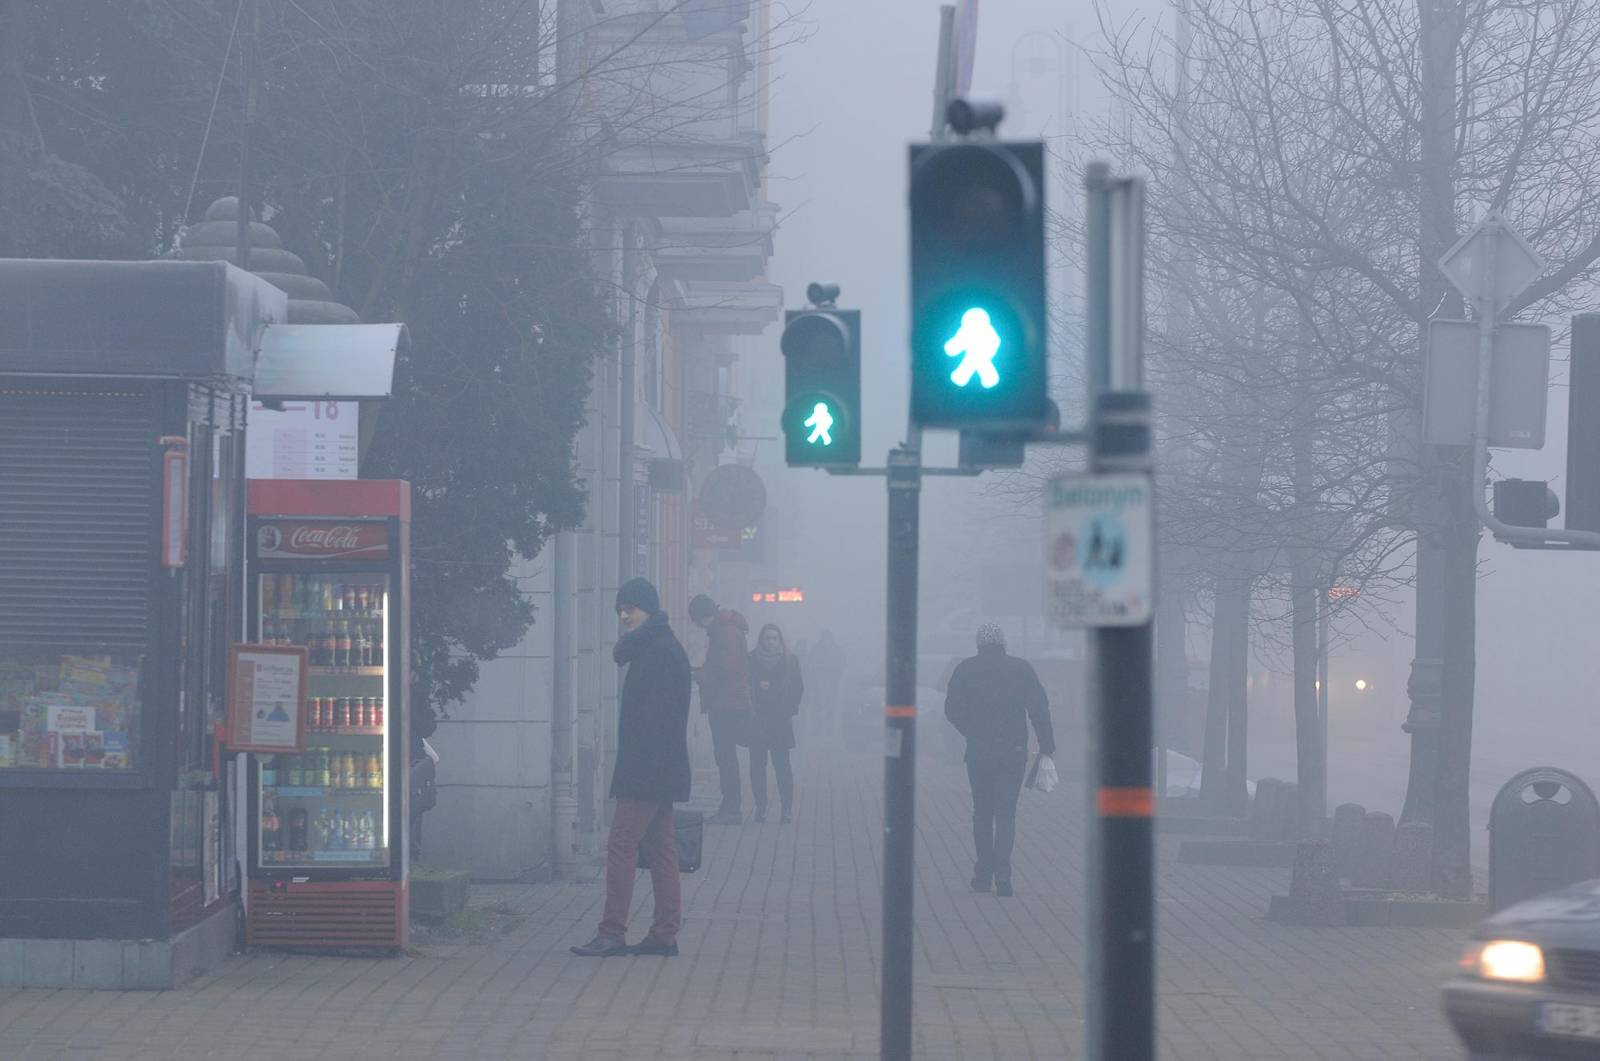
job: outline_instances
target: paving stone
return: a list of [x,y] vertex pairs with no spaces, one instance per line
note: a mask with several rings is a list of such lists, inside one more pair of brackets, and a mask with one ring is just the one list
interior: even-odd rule
[[[0,989],[0,1058],[57,1061],[80,1057],[145,1061],[280,1058],[500,1061],[504,1058],[686,1060],[877,1057],[883,760],[864,751],[797,762],[797,821],[707,830],[705,867],[685,880],[681,958],[579,959],[566,948],[592,935],[603,898],[600,881],[474,886],[473,903],[511,911],[506,929],[477,940],[431,937],[396,959],[370,959],[251,953],[167,992],[92,992]],[[1181,835],[1158,841],[1158,1032],[1164,1059],[1454,1058],[1460,1053],[1438,1010],[1438,988],[1458,953],[1461,930],[1402,928],[1361,931],[1270,924],[1263,917],[1270,896],[1289,888],[1288,870],[1175,864]],[[917,1058],[1083,1058],[1086,822],[1082,778],[1069,776],[1055,792],[1022,794],[1012,900],[970,892],[970,806],[964,769],[927,756],[919,764],[915,970]],[[649,922],[650,887],[639,877],[631,936],[637,938]],[[156,957],[124,951],[125,963]]]

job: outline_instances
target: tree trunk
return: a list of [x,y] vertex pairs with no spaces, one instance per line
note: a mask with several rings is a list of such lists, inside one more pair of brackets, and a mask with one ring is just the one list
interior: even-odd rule
[[1252,580],[1241,576],[1230,586],[1226,641],[1227,649],[1224,664],[1229,690],[1227,772],[1223,795],[1227,808],[1232,815],[1242,817],[1249,813],[1248,770],[1248,722],[1249,616]]
[[1193,752],[1194,721],[1188,717],[1188,669],[1186,651],[1187,626],[1184,607],[1183,578],[1171,558],[1175,550],[1169,547],[1165,553],[1156,614],[1155,705],[1157,742],[1160,746]]
[[[1460,563],[1449,556],[1446,535],[1449,511],[1457,502],[1448,497],[1449,459],[1439,448],[1422,443],[1420,411],[1409,418],[1407,442],[1415,459],[1412,504],[1417,533],[1416,652],[1408,685],[1411,704],[1404,728],[1412,737],[1411,771],[1401,821],[1437,821],[1443,773],[1469,765],[1449,763],[1440,746],[1446,662],[1461,655],[1446,627],[1455,623],[1453,600],[1458,607],[1463,587],[1456,583]],[[1462,12],[1455,0],[1417,0],[1420,48],[1419,145],[1419,258],[1418,303],[1424,315],[1462,316],[1461,300],[1437,268],[1437,259],[1455,242],[1455,177],[1457,106],[1457,56],[1463,28]],[[1426,347],[1427,320],[1417,320],[1418,359],[1410,375],[1420,385],[1422,354]],[[1465,678],[1470,726],[1471,674]],[[1467,576],[1475,593],[1475,572]],[[1460,693],[1458,674],[1452,696]]]
[[1301,838],[1313,838],[1320,835],[1326,814],[1324,795],[1325,759],[1323,753],[1317,686],[1319,658],[1319,594],[1312,563],[1302,560],[1294,564],[1291,576],[1293,699],[1296,734],[1298,806],[1297,815]]
[[1218,575],[1214,581],[1214,602],[1202,779],[1202,801],[1216,813],[1243,814],[1249,806],[1244,782],[1246,774],[1247,705],[1249,578],[1229,573]]
[[1444,538],[1443,655],[1432,869],[1435,890],[1443,897],[1465,899],[1472,896],[1470,804],[1471,747],[1474,707],[1477,555],[1480,529],[1471,491],[1482,486],[1474,482],[1469,458],[1465,456],[1455,464],[1447,484],[1450,521]]

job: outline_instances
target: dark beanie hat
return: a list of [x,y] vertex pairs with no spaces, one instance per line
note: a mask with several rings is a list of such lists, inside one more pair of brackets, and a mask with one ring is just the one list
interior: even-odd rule
[[650,582],[643,578],[633,578],[622,585],[618,591],[615,606],[619,610],[625,606],[634,606],[647,613],[653,615],[660,611],[659,593]]
[[688,604],[688,614],[691,620],[697,621],[715,615],[718,610],[716,603],[708,596],[701,594],[692,598]]

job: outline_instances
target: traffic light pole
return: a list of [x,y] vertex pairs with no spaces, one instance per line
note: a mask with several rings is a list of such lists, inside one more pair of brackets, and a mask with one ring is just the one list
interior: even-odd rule
[[881,1033],[880,1057],[900,1061],[912,1057],[914,848],[915,822],[916,702],[919,536],[921,477],[920,431],[913,431],[905,446],[890,451],[887,472],[888,497],[885,746],[885,811]]
[[[1090,880],[1090,999],[1087,1033],[1090,1058],[1145,1061],[1155,1058],[1154,1003],[1154,929],[1152,624],[1103,626],[1093,629],[1096,735],[1093,786],[1094,830]],[[1151,404],[1142,387],[1142,185],[1138,180],[1112,179],[1108,167],[1096,162],[1087,169],[1086,334],[1092,409],[1091,472],[1151,474]]]

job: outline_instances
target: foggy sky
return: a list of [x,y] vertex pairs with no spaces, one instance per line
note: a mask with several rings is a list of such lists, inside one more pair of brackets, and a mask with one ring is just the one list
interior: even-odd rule
[[[814,35],[779,54],[771,114],[773,156],[769,197],[784,208],[771,271],[791,307],[799,307],[808,280],[841,282],[843,304],[864,314],[864,463],[877,464],[904,432],[906,392],[906,144],[928,135],[938,0],[813,0],[805,12]],[[1515,551],[1485,539],[1479,598],[1474,829],[1481,828],[1483,797],[1520,767],[1545,764],[1566,767],[1600,786],[1600,655],[1590,644],[1600,605],[1600,556]],[[864,640],[852,663],[882,667],[884,491],[881,479],[835,480],[820,472],[783,470],[781,445],[766,443],[757,460],[785,522],[784,580],[804,583],[815,602],[803,624],[855,631]],[[1336,650],[1333,662],[1333,803],[1352,798],[1398,815],[1407,751],[1405,682],[1412,654],[1410,598],[1402,595],[1390,614],[1395,629],[1362,634]],[[934,480],[926,484],[923,503],[922,633],[971,626],[962,607],[974,597],[976,569],[993,551],[1041,565],[1036,516],[985,501],[986,476],[977,481]],[[1013,52],[1021,35],[1041,31],[1088,42],[1099,31],[1089,0],[981,0],[973,95],[1014,100]],[[1262,665],[1252,703],[1252,775],[1293,776],[1292,726],[1285,682]],[[1561,494],[1565,447],[1565,348],[1554,350],[1547,443],[1544,452],[1494,451],[1497,474],[1550,480]],[[745,426],[774,434],[782,384],[776,327],[745,345],[746,390],[754,395]],[[1018,137],[1056,128],[1051,87],[1022,69],[1020,79],[1029,110],[1002,131]],[[1087,64],[1078,59],[1074,97],[1079,114],[1103,113],[1107,102]],[[953,435],[939,433],[925,450],[929,464],[954,463]],[[1164,4],[1115,4],[1118,13],[1170,19]],[[1049,192],[1076,186],[1077,174],[1056,174]],[[1366,695],[1352,691],[1358,675],[1373,684]],[[1203,629],[1193,654],[1204,661]]]

